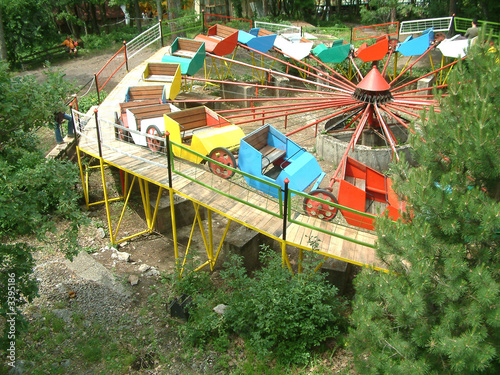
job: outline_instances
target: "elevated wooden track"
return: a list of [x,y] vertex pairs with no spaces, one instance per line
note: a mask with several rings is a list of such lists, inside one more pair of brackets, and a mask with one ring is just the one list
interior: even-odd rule
[[[170,47],[164,47],[129,73],[93,113],[85,114],[73,110],[79,141],[77,152],[87,205],[103,203],[107,207],[109,231],[112,243],[118,243],[143,233],[152,232],[158,212],[159,200],[163,190],[167,190],[170,197],[175,256],[180,259],[178,252],[174,205],[174,196],[179,195],[192,201],[197,213],[201,207],[207,209],[208,237],[198,214],[192,228],[198,223],[205,241],[207,261],[199,267],[209,265],[212,270],[232,221],[236,222],[280,242],[284,263],[288,264],[287,247],[295,247],[302,251],[311,251],[347,262],[386,271],[386,265],[376,257],[375,246],[376,236],[372,233],[347,226],[340,217],[331,222],[322,221],[304,214],[302,207],[304,193],[290,191],[277,199],[250,188],[244,180],[243,172],[236,170],[235,176],[227,180],[210,173],[206,167],[172,157],[169,142],[165,151],[155,153],[144,147],[118,140],[115,133],[119,127],[115,122],[115,112],[119,112],[119,103],[125,101],[125,94],[129,86],[150,85],[155,83],[142,81],[142,74],[148,62],[160,61]],[[107,197],[104,167],[113,166],[123,172],[124,182],[123,200],[125,209],[132,193],[132,187],[137,181],[141,192],[148,229],[128,237],[119,238],[118,233],[123,214],[114,224],[109,208],[113,201]],[[83,154],[96,158],[99,162],[104,190],[104,201],[90,203],[86,180],[86,172],[82,158]],[[219,245],[215,249],[211,221],[213,211],[229,219]],[[159,186],[155,209],[150,210],[149,183]]]

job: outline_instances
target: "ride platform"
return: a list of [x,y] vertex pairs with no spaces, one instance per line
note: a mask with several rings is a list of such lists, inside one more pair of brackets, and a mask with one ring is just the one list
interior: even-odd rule
[[[98,204],[106,204],[110,239],[113,244],[122,242],[136,236],[153,232],[161,194],[166,190],[171,200],[172,234],[176,259],[181,259],[178,253],[177,234],[174,205],[174,196],[181,196],[191,201],[198,213],[200,209],[207,209],[208,228],[204,228],[199,213],[193,223],[193,231],[197,223],[205,240],[206,262],[198,268],[209,265],[212,270],[231,223],[236,222],[277,241],[280,245],[284,263],[291,268],[287,252],[292,247],[304,251],[313,251],[323,256],[387,272],[386,264],[376,257],[375,242],[377,237],[374,233],[351,226],[340,220],[329,222],[308,216],[301,206],[306,193],[290,190],[281,194],[276,198],[251,188],[244,182],[244,172],[235,169],[233,178],[227,179],[210,172],[207,168],[173,156],[171,143],[168,138],[146,133],[141,134],[163,145],[159,152],[154,152],[146,147],[120,140],[116,135],[121,126],[115,122],[115,112],[120,113],[120,103],[124,102],[128,87],[147,85],[142,75],[149,63],[161,61],[168,47],[161,49],[126,75],[95,111],[85,114],[73,111],[79,141],[77,152],[87,206]],[[123,210],[127,207],[135,183],[139,184],[144,206],[145,216],[148,229],[125,237],[119,236],[119,226],[124,213],[117,220],[109,208],[113,201],[119,199],[124,201]],[[100,202],[90,202],[85,169],[82,159],[84,154],[99,161],[105,199]],[[108,165],[117,168],[123,177],[123,196],[114,199],[108,198],[104,170]],[[219,245],[215,248],[211,223],[213,212],[226,217],[228,223]],[[159,187],[154,209],[150,208],[149,183]],[[174,147],[184,147],[181,143]],[[197,155],[208,160],[205,155]],[[123,129],[132,132],[137,130]]]

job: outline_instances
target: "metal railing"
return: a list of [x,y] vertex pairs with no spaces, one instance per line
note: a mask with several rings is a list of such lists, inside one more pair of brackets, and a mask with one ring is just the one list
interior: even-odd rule
[[271,32],[273,32],[279,35],[283,34],[294,33],[302,34],[302,30],[301,27],[291,25],[277,24],[265,22],[257,21],[254,22],[254,27],[257,28],[261,28]]
[[353,28],[353,40],[355,41],[371,39],[375,39],[384,36],[397,36],[399,29],[399,22],[389,22],[391,23],[378,24],[376,25],[364,26]]
[[[283,229],[284,239],[286,235],[286,227],[291,223],[335,237],[364,246],[373,248],[374,244],[350,237],[340,228],[349,226],[340,214],[331,222],[335,224],[330,226],[323,222],[317,225],[298,220],[298,217],[306,215],[303,204],[305,198],[328,205],[337,209],[358,214],[362,218],[370,220],[377,219],[374,215],[358,211],[335,203],[311,196],[304,192],[289,189],[287,184],[284,189],[276,184],[220,163],[194,151],[183,145],[170,141],[168,137],[158,136],[134,130],[98,117],[96,113],[90,112],[85,114],[72,110],[76,131],[80,139],[80,148],[101,157],[104,149],[135,159],[165,171],[163,181],[156,182],[171,186],[172,178],[167,176],[180,176],[230,199],[267,214],[284,220]],[[206,163],[216,164],[223,168],[228,169],[235,174],[229,179],[224,179],[212,173],[208,173],[202,162],[198,167],[194,167],[193,163],[173,156],[173,147],[181,149],[185,152],[194,154]],[[159,152],[137,153],[143,149],[134,144],[130,135],[117,147],[116,139],[125,132],[138,135],[150,141],[154,141],[162,145]],[[277,192],[277,198],[249,186],[246,180],[250,178],[256,180],[265,185],[269,191]],[[241,194],[242,188],[246,190],[246,194]]]
[[130,41],[126,43],[127,55],[127,59],[131,59],[145,48],[157,41],[161,41],[162,37],[162,31],[161,22],[158,23],[137,36]]
[[[111,79],[127,62],[127,52],[125,44],[123,47],[116,52],[94,76],[97,90],[98,101],[100,104],[100,93]],[[104,81],[101,86],[100,82]]]
[[164,38],[171,39],[175,39],[171,36],[175,36],[181,33],[190,33],[195,34],[203,32],[203,19],[201,15],[197,14],[174,19],[162,22],[163,26],[162,33]]
[[432,18],[428,19],[416,20],[402,21],[400,25],[399,34],[401,35],[419,33],[427,29],[432,27],[434,32],[448,32],[450,29],[453,21],[453,17],[443,17],[439,18]]
[[[478,27],[485,29],[485,36],[487,37],[491,36],[496,38],[500,37],[500,23],[478,20]],[[456,17],[454,17],[454,27],[456,32],[465,33],[467,29],[471,27],[472,19]]]

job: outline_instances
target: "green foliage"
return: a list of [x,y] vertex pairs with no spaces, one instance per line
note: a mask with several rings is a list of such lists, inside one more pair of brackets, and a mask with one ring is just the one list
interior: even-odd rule
[[[135,337],[135,333],[129,329],[130,325],[136,324],[137,319],[125,313],[112,324],[105,325],[87,317],[74,306],[69,307],[65,301],[59,306],[73,312],[68,318],[63,319],[55,315],[51,310],[43,307],[35,312],[41,317],[32,320],[29,327],[17,337],[16,348],[16,356],[22,359],[26,358],[35,363],[35,368],[27,373],[34,374],[67,374],[73,372],[66,366],[70,363],[75,368],[83,364],[88,373],[94,373],[121,374],[126,373],[140,351],[142,343]],[[155,344],[151,340],[146,341],[150,347]],[[145,327],[141,334],[146,335]],[[0,371],[4,369],[0,366]]]
[[41,82],[36,81],[35,77],[30,75],[14,77],[8,72],[6,63],[0,63],[0,149],[10,143],[20,141],[18,136],[13,136],[19,132],[26,133],[43,126],[49,127],[53,127],[54,119],[54,113],[66,110],[64,101],[74,90],[72,84],[64,79],[64,75],[60,72],[53,69],[45,71],[45,80]]
[[[93,106],[95,106],[99,105],[98,97],[96,92],[91,90],[87,95],[78,98],[78,108],[79,112],[83,113],[87,113],[89,109]],[[101,91],[99,95],[101,102],[104,100],[107,95],[106,91]]]
[[499,131],[500,127],[498,87],[500,83],[499,53],[482,46],[478,42],[465,61],[454,70],[440,113],[429,117],[411,140],[420,167],[411,169],[405,164],[393,165],[394,188],[407,202],[406,223],[386,219],[378,221],[378,256],[387,262],[392,273],[363,272],[355,279],[356,293],[352,315],[353,329],[349,338],[359,372],[370,374],[382,373],[491,374],[500,372],[500,254],[499,250],[500,228],[500,154]]
[[[241,257],[232,256],[225,265],[226,270],[220,272],[224,283],[216,289],[208,273],[200,272],[192,272],[181,279],[174,279],[176,294],[187,294],[193,298],[189,308],[190,318],[186,325],[180,327],[182,337],[191,345],[200,346],[210,345],[214,349],[219,351],[227,349],[232,341],[232,337],[235,333],[244,339],[247,347],[263,362],[273,356],[282,364],[305,364],[311,359],[311,350],[328,340],[337,337],[343,316],[343,305],[337,297],[337,289],[326,282],[323,275],[312,271],[312,266],[304,265],[305,272],[294,276],[282,265],[280,256],[265,246],[261,254],[262,268],[254,273],[254,277],[248,277]],[[219,304],[224,304],[228,306],[223,315],[216,314],[212,309]]]
[[232,5],[235,12],[235,16],[240,18],[243,17],[243,9],[242,0],[231,0]]
[[10,61],[16,61],[18,56],[52,47],[54,43],[61,42],[57,33],[57,26],[54,21],[54,16],[52,12],[53,2],[48,0],[17,0],[15,1],[4,1],[0,3],[1,9],[5,36],[9,58]]
[[229,327],[245,339],[249,347],[260,357],[274,356],[282,363],[307,363],[310,358],[310,350],[326,340],[337,336],[342,306],[336,297],[337,289],[327,283],[321,274],[308,272],[292,275],[289,270],[282,266],[280,256],[265,247],[260,255],[264,267],[256,272],[253,278],[248,277],[242,265],[242,259],[236,257],[232,259],[228,269],[222,275],[230,288],[231,293],[225,318]]
[[363,24],[370,25],[395,21],[400,21],[411,18],[413,19],[418,18],[422,18],[423,14],[422,13],[423,7],[418,7],[411,4],[403,4],[396,0],[371,0],[369,3],[370,7],[368,8],[362,7],[360,10],[361,20]]
[[138,33],[135,27],[127,26],[129,27],[123,27],[121,28],[106,34],[97,35],[93,34],[88,34],[81,37],[84,42],[85,49],[92,50],[100,50],[114,47],[119,48],[123,45],[123,41],[129,41],[135,37]]
[[[60,75],[48,73],[48,82],[36,85],[31,77],[11,79],[2,66],[0,68],[0,204],[0,283],[0,314],[4,319],[13,308],[16,312],[27,301],[31,301],[36,294],[37,288],[32,273],[34,263],[31,253],[34,249],[22,236],[33,236],[39,241],[56,246],[70,257],[75,253],[77,242],[78,224],[81,220],[76,185],[79,181],[78,169],[72,164],[51,159],[47,160],[38,149],[38,142],[34,131],[36,126],[45,125],[43,121],[51,121],[54,111],[60,110],[61,96],[65,86]],[[62,233],[57,233],[57,223],[61,220],[68,221],[66,230]],[[14,275],[14,283],[13,296],[7,286],[9,275]],[[0,347],[4,347],[7,341],[4,334]],[[9,304],[9,297],[14,297],[15,304]],[[54,82],[61,86],[53,88]],[[20,324],[15,329],[22,328]]]

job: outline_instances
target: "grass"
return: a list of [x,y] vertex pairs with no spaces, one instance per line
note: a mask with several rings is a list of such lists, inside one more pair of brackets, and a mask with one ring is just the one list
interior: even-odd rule
[[108,373],[121,373],[126,372],[128,368],[135,359],[135,355],[124,342],[129,342],[120,338],[129,334],[125,329],[121,331],[111,327],[106,327],[85,319],[83,315],[73,314],[68,321],[61,319],[48,309],[42,309],[40,318],[32,321],[27,332],[23,333],[18,341],[18,358],[24,358],[36,364],[32,374],[62,374],[68,371],[64,364],[70,363],[71,367],[77,369],[81,367],[97,373],[104,371]]

